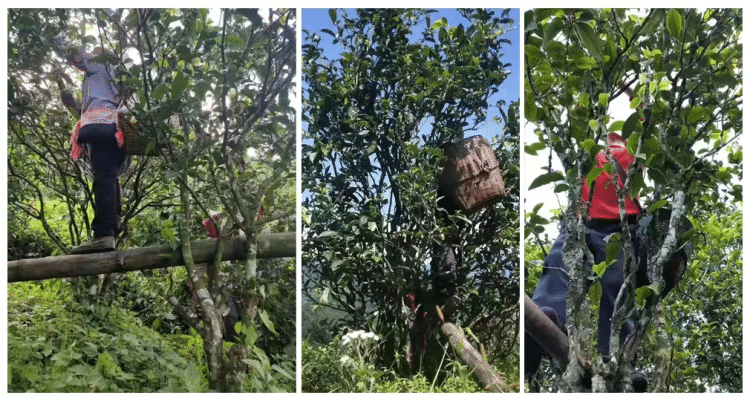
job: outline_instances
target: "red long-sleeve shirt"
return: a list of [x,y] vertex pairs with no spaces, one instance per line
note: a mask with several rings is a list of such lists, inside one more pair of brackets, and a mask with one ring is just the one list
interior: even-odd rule
[[[612,220],[620,218],[618,199],[615,186],[613,185],[611,176],[607,171],[603,171],[595,181],[594,190],[594,194],[589,212],[590,219]],[[619,134],[610,133],[608,137],[608,142],[609,150],[612,155],[620,164],[625,171],[634,160],[635,156],[628,153],[626,143]],[[632,199],[626,198],[625,203],[627,215],[639,214],[640,210],[638,204]],[[602,150],[596,155],[597,164],[600,167],[609,162],[606,155],[606,150]],[[588,201],[590,190],[588,184],[584,178],[582,197],[584,202]],[[618,177],[619,184],[623,186],[623,180],[617,172],[616,166],[613,171]]]

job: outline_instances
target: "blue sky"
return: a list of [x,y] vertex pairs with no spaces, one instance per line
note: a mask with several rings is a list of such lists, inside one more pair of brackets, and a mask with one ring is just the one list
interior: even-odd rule
[[[510,103],[519,99],[521,78],[520,41],[520,14],[519,9],[512,9],[509,16],[514,22],[513,29],[500,36],[511,41],[512,45],[503,44],[503,51],[504,55],[503,62],[512,64],[509,68],[511,73],[501,87],[499,92],[488,100],[488,104],[493,105],[499,100],[506,100],[505,111]],[[333,30],[333,26],[327,9],[302,9],[302,28],[310,33],[319,32],[325,28]],[[465,137],[479,134],[491,139],[494,135],[501,132],[501,126],[493,122],[493,117],[499,117],[499,113],[496,107],[489,107],[487,122],[481,125],[477,131],[466,132]],[[461,16],[455,9],[438,9],[430,16],[433,22],[442,17],[446,18],[450,26],[456,26],[460,23],[468,26],[468,21]],[[342,45],[332,45],[332,36],[325,34],[321,34],[321,45],[324,49],[324,55],[329,59],[336,59],[343,49]],[[424,121],[421,129],[429,128],[429,121]],[[356,15],[354,9],[348,9],[345,11],[351,15]],[[500,17],[501,9],[496,9],[496,16]],[[414,32],[421,32],[422,27],[417,27]],[[306,125],[303,121],[302,130],[306,130]]]

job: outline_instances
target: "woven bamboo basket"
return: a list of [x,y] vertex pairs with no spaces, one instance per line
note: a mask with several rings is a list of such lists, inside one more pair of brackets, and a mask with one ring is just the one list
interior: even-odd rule
[[[124,147],[126,155],[153,156],[158,156],[159,152],[158,145],[151,139],[141,134],[136,124],[130,122],[130,117],[124,114],[119,114],[119,127],[124,135]],[[150,142],[153,145],[149,146]]]
[[470,214],[484,207],[498,202],[505,194],[505,189],[499,163],[492,148],[487,139],[481,136],[473,136],[456,143],[447,145],[444,149],[446,159],[443,164],[443,169],[439,182],[441,186],[449,196],[465,213]]

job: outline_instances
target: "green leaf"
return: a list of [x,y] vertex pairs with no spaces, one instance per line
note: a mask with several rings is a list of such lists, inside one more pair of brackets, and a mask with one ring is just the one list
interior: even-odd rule
[[534,18],[534,10],[529,10],[524,12],[524,19],[525,25],[524,32],[529,32],[529,31],[537,29],[538,26],[536,21]]
[[640,138],[640,134],[639,133],[635,133],[631,135],[630,135],[627,140],[627,150],[630,155],[635,155],[637,150],[638,143]]
[[588,24],[583,22],[579,22],[575,24],[575,28],[586,49],[588,50],[590,55],[596,60],[601,61],[602,46],[600,38]]
[[265,310],[261,310],[258,315],[260,316],[261,320],[266,328],[273,333],[277,335],[279,335],[278,334],[275,329],[273,322],[269,319],[267,312]]
[[443,17],[435,22],[430,28],[430,30],[435,30],[446,27],[448,24],[446,18]]
[[176,75],[173,81],[171,90],[171,94],[174,99],[178,99],[183,97],[183,93],[188,84],[188,78],[180,70]]
[[705,114],[705,109],[702,107],[695,107],[691,108],[688,114],[687,120],[688,124],[693,124],[700,120]]
[[332,8],[328,10],[329,16],[331,20],[331,22],[335,24],[337,19],[337,10]]
[[616,261],[618,256],[621,251],[620,243],[621,235],[620,233],[611,234],[607,240],[607,244],[605,248],[606,257],[605,261],[607,265],[610,265]]
[[641,306],[644,306],[645,302],[646,299],[650,296],[656,293],[655,292],[650,286],[642,286],[644,287],[637,288],[636,291],[636,303]]
[[667,15],[667,29],[671,36],[679,40],[681,40],[684,25],[684,21],[683,17],[681,13],[675,9],[671,9]]
[[171,227],[164,227],[161,231],[162,237],[169,241],[169,242],[173,244],[177,242],[177,240],[173,230]]
[[660,209],[669,202],[667,201],[669,200],[663,199],[653,203],[648,209],[648,213],[651,213],[656,210]]
[[586,181],[587,183],[591,183],[595,181],[604,170],[603,168],[596,166],[594,166],[589,172],[586,176]]
[[542,45],[545,49],[547,45],[552,41],[553,41],[560,31],[564,26],[562,19],[558,17],[553,17],[551,21],[548,22],[545,30]]
[[527,154],[536,155],[538,151],[546,149],[546,144],[542,142],[537,142],[530,145],[526,145],[524,148]]
[[[642,28],[640,32],[641,37],[646,36],[654,32],[658,27],[662,26],[665,10],[663,9],[655,9],[652,13],[650,18],[644,22]],[[630,40],[634,40],[637,38],[633,38]]]
[[592,148],[596,145],[596,143],[593,139],[589,138],[582,142],[581,145],[587,152],[591,154],[592,152],[591,153]]
[[576,67],[580,69],[585,70],[591,69],[596,67],[596,62],[593,58],[584,56],[585,57],[580,57],[575,59],[575,63]]
[[622,130],[622,134],[623,138],[629,138],[630,134],[637,130],[640,122],[640,114],[637,112],[635,112],[626,120],[623,126]]
[[[641,189],[646,187],[644,179],[642,170],[638,169],[633,174],[631,177],[631,180],[629,188],[627,188],[627,196],[631,198],[631,199],[635,199],[639,194]],[[635,156],[642,158],[645,156],[643,154],[639,154]]]
[[589,300],[592,305],[598,305],[600,301],[602,295],[602,291],[601,282],[597,279],[589,288],[588,294]]
[[588,108],[590,103],[590,97],[588,93],[581,93],[578,98],[578,102],[580,107],[584,108]]
[[529,190],[557,181],[564,180],[564,176],[558,172],[551,172],[539,176],[534,179],[529,188]]
[[641,98],[637,96],[634,96],[630,103],[630,109],[637,109],[641,102]]
[[537,117],[537,108],[533,98],[530,96],[526,96],[524,102],[524,114],[526,119],[530,121],[536,121]]
[[598,96],[598,105],[602,107],[606,107],[609,103],[609,94],[604,93],[600,93]]
[[652,167],[647,170],[648,175],[650,179],[654,181],[656,183],[662,185],[666,185],[667,183],[667,178],[662,172],[657,169]]
[[588,125],[591,129],[591,130],[595,132],[598,131],[599,127],[599,123],[596,120],[592,119],[590,121],[589,119]]
[[609,126],[608,131],[611,132],[615,132],[620,131],[622,130],[625,123],[625,122],[621,120],[616,120],[618,121],[615,121]]
[[543,52],[538,47],[533,45],[528,44],[524,46],[524,50],[527,60],[529,64],[534,64],[538,60],[543,59],[545,56]]
[[246,346],[250,346],[254,345],[258,338],[257,332],[254,326],[255,325],[250,324],[250,325],[243,327],[243,329],[245,333],[244,338],[244,342]]
[[729,75],[723,74],[712,77],[713,78],[713,82],[720,88],[727,86],[733,87],[737,85],[739,82],[735,77]]
[[152,95],[155,100],[160,101],[167,94],[168,90],[167,86],[162,83],[161,83],[156,86],[152,92]]
[[603,276],[608,266],[606,261],[603,261],[599,263],[594,265],[593,268],[594,273],[598,276],[601,277]]

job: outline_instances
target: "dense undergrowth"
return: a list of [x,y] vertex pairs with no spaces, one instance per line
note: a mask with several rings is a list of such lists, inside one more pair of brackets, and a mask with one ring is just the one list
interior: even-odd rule
[[8,285],[8,392],[199,392],[208,389],[204,371],[202,342],[199,336],[176,334],[165,335],[143,325],[134,313],[119,307],[100,303],[76,302],[74,286],[64,280],[53,280],[37,283],[18,283]]
[[[376,362],[377,342],[376,338],[346,341],[346,336],[337,336],[328,345],[314,345],[309,341],[304,342],[302,348],[302,391],[319,393],[338,392],[363,392],[386,393],[396,392],[421,393],[465,393],[482,392],[482,388],[468,368],[447,354],[439,374],[429,376],[425,373],[418,373],[408,377],[400,376],[395,369],[389,369],[377,366]],[[488,355],[489,360],[493,366],[505,379],[506,383],[517,390],[520,363],[518,354],[503,357]]]
[[[82,294],[80,286],[65,280],[53,280],[31,283],[16,283],[8,285],[8,392],[207,392],[209,388],[202,338],[193,330],[186,331],[156,296],[140,273],[131,273],[122,277],[112,295],[95,297]],[[243,341],[253,354],[244,363],[248,366],[244,387],[246,391],[267,392],[295,392],[295,359],[293,343],[280,349],[287,340],[259,329],[252,344],[248,344],[243,333]],[[278,332],[295,330],[293,326],[285,330],[283,323],[275,319]],[[225,343],[226,352],[232,343]]]

